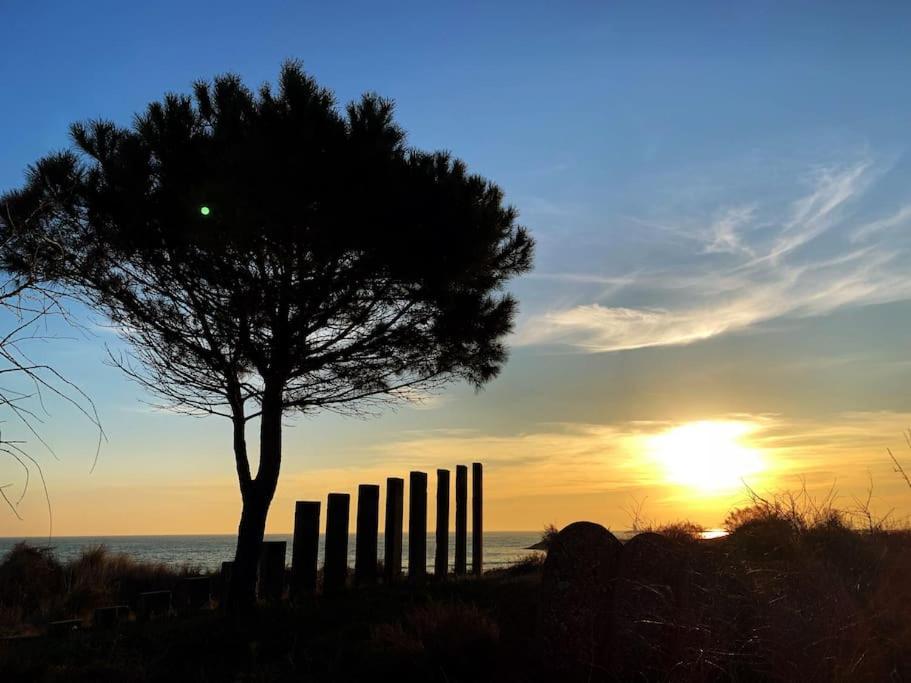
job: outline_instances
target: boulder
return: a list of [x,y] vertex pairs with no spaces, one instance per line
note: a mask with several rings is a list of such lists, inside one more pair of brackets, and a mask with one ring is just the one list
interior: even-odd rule
[[609,637],[611,598],[622,547],[621,543],[603,526],[589,522],[575,522],[561,530],[551,541],[543,568],[540,607],[538,626],[542,663],[545,668],[567,679],[598,680],[607,677],[609,661]]

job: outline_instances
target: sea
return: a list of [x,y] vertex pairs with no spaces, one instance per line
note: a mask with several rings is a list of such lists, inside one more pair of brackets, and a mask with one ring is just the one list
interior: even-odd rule
[[[51,548],[58,559],[65,562],[77,557],[84,549],[102,545],[114,553],[123,553],[143,562],[159,562],[176,567],[187,566],[205,571],[213,571],[220,568],[221,562],[233,559],[237,535],[156,535],[152,536],[100,536],[13,537],[0,537],[0,561],[16,543],[24,541],[34,546]],[[541,531],[489,531],[484,533],[483,550],[483,563],[486,570],[508,565],[537,552],[528,548],[541,540]],[[290,564],[292,544],[291,534],[266,534],[265,541],[287,541],[286,561]],[[433,568],[436,549],[435,536],[432,532],[427,535],[427,567]],[[348,539],[348,560],[350,566],[354,566],[355,536],[352,532]],[[403,536],[403,567],[408,567],[408,533]],[[378,558],[384,557],[384,535],[380,532],[378,542]],[[449,561],[452,566],[455,540],[451,533],[449,543]],[[323,565],[324,538],[321,534],[319,546],[319,566]],[[467,547],[469,567],[471,563],[472,540],[469,533]]]
[[[84,549],[103,546],[113,553],[122,553],[142,562],[162,563],[175,567],[188,567],[206,571],[214,571],[220,568],[221,562],[233,559],[236,541],[236,535],[220,535],[83,536],[35,537],[0,537],[0,561],[15,544],[23,541],[38,547],[50,548],[60,561],[65,562],[77,558]],[[529,556],[542,552],[531,548],[542,540],[542,531],[486,531],[483,542],[483,563],[485,570],[509,565]],[[436,549],[435,534],[431,532],[426,536],[427,568],[433,568]],[[291,563],[292,538],[290,534],[266,534],[265,541],[287,541],[286,562]],[[348,538],[348,561],[350,566],[354,566],[355,534],[351,533]],[[403,568],[408,567],[408,533],[403,534]],[[454,534],[449,535],[449,563],[452,570],[454,558]],[[635,535],[636,531],[613,531],[619,540],[624,541]],[[384,534],[378,533],[378,558],[384,557]],[[712,529],[701,533],[703,538],[713,538],[725,533],[720,530]],[[323,565],[324,537],[320,535],[318,564]],[[467,550],[469,567],[471,563],[472,540],[468,533]]]

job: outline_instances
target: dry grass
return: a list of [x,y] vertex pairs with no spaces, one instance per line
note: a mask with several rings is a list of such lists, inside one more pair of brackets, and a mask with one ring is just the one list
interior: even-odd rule
[[649,531],[680,541],[694,541],[699,540],[705,531],[705,527],[689,521],[678,521],[670,523],[657,525],[641,531]]
[[135,604],[138,594],[143,591],[174,588],[180,578],[201,573],[196,569],[188,566],[176,568],[160,563],[141,563],[124,554],[111,553],[103,546],[86,547],[76,559],[61,564],[49,549],[19,543],[0,560],[0,634],[28,632],[56,619],[87,618],[96,607],[117,604]]
[[753,493],[750,505],[730,512],[725,522],[727,538],[699,544],[692,550],[690,587],[683,607],[674,616],[677,654],[674,679],[704,681],[725,678],[745,680],[856,681],[903,680],[911,677],[911,582],[906,581],[911,569],[911,535],[855,509],[838,509],[834,490],[816,500],[803,489],[796,494],[784,493],[764,498]]
[[639,576],[635,584],[647,594],[667,596],[665,601],[614,601],[632,608],[622,614],[609,609],[613,632],[626,634],[625,651],[635,644],[635,655],[616,658],[615,680],[742,681],[856,681],[911,680],[911,531],[887,516],[876,517],[870,509],[870,495],[841,508],[834,488],[815,498],[805,488],[761,497],[751,490],[748,505],[732,511],[723,522],[728,536],[703,542],[699,525],[683,522],[661,525],[644,520],[640,504],[630,511],[635,531],[657,533],[675,540],[677,572],[655,571],[654,576]]
[[429,672],[446,671],[449,676],[461,679],[470,672],[494,664],[500,634],[499,627],[489,614],[475,605],[458,602],[432,602],[409,610],[403,621],[392,624],[383,624],[373,629],[371,644],[378,656],[400,662],[403,670],[416,669]]

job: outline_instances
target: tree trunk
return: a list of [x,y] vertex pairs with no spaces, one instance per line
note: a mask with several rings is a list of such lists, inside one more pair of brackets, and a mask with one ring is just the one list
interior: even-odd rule
[[244,495],[235,556],[229,587],[228,610],[233,613],[247,612],[254,607],[256,600],[256,588],[258,561],[264,535],[269,503],[271,496],[267,499],[252,485],[249,491]]
[[240,613],[252,610],[255,606],[258,561],[263,540],[268,512],[277,486],[281,461],[281,408],[280,393],[272,392],[267,387],[262,405],[260,444],[260,461],[256,477],[246,482],[241,477],[242,509],[235,558],[228,593],[228,610],[233,613]]

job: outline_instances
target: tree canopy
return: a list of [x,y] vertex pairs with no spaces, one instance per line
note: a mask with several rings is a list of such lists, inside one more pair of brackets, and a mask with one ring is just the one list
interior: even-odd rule
[[370,94],[338,111],[330,94],[292,62],[283,68],[277,93],[265,85],[254,95],[233,75],[195,84],[195,98],[173,94],[149,105],[129,129],[101,120],[71,126],[75,149],[46,157],[30,168],[26,187],[3,198],[9,214],[28,221],[62,248],[47,261],[49,274],[75,287],[122,329],[142,364],[129,366],[133,375],[181,410],[231,413],[238,403],[261,402],[267,378],[282,382],[282,405],[287,408],[344,407],[393,394],[397,388],[425,385],[459,377],[479,386],[496,375],[506,356],[502,338],[512,323],[515,301],[500,290],[507,279],[530,268],[533,243],[495,185],[467,171],[464,163],[445,153],[428,153],[408,148],[389,101]]

